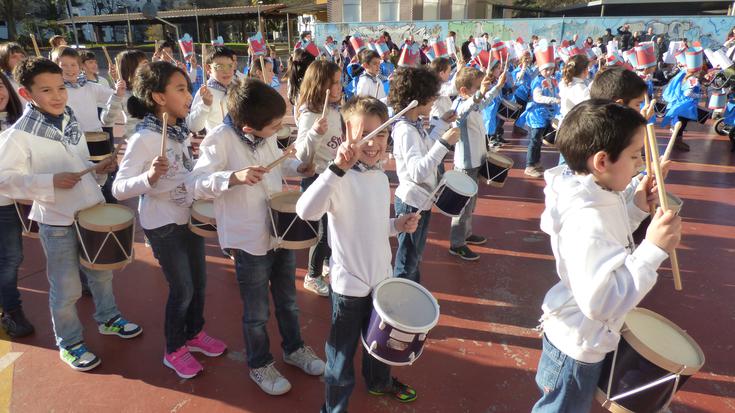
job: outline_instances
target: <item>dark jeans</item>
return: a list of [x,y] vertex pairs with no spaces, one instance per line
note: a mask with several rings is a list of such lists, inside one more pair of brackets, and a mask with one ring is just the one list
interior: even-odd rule
[[158,261],[169,285],[169,294],[165,309],[165,322],[164,329],[166,341],[166,352],[170,353],[177,350],[201,331],[204,325],[203,311],[204,307],[206,283],[206,271],[204,239],[190,231],[187,225],[169,224],[158,228],[144,231],[149,240],[155,257]]
[[677,120],[677,121],[682,123],[682,125],[676,137],[676,139],[682,139],[685,131],[688,124],[689,120],[688,118],[681,117],[679,116]]
[[[428,234],[431,211],[422,211],[418,226],[414,233],[408,234],[403,232],[398,234],[398,245],[395,256],[394,277],[405,278],[420,283],[420,265]],[[404,203],[399,197],[395,197],[395,203],[394,208],[396,217],[404,214],[415,213],[418,209]]]
[[285,354],[290,354],[303,346],[298,319],[298,309],[296,301],[295,274],[295,256],[293,250],[280,249],[268,251],[265,256],[255,256],[241,250],[234,250],[236,274],[243,303],[243,329],[246,347],[248,366],[252,369],[264,367],[273,361],[266,326],[269,316],[269,305],[268,292],[269,284],[275,307],[275,314],[280,334],[283,340],[281,346]]
[[365,297],[355,297],[342,295],[331,291],[332,308],[331,327],[328,340],[325,346],[325,351],[327,360],[324,378],[326,389],[326,400],[320,412],[327,413],[343,413],[347,411],[349,398],[355,385],[354,358],[358,346],[363,347],[362,374],[369,390],[383,390],[391,386],[390,366],[383,363],[368,354],[364,347],[359,343],[362,329],[368,325],[372,310],[372,297],[369,295]]
[[[309,249],[309,258],[308,277],[318,277],[322,275],[323,264],[328,261],[331,256],[331,249],[328,243],[328,217],[326,213],[321,217],[318,232],[319,230],[319,239],[318,243]],[[303,178],[300,185],[303,193],[318,177],[318,174],[312,177]]]
[[532,166],[540,162],[541,153],[542,139],[548,131],[549,127],[548,125],[541,128],[531,128],[531,129],[528,135],[529,142],[528,143],[527,154],[526,167]]
[[0,206],[0,304],[5,312],[21,307],[20,293],[17,287],[18,270],[23,260],[22,230],[22,226],[14,204],[9,205]]

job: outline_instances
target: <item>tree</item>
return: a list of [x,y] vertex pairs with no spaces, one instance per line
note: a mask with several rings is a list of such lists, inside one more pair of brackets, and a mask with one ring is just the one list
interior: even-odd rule
[[26,11],[26,7],[28,3],[21,0],[0,0],[0,15],[5,21],[7,25],[9,39],[17,39],[17,30],[16,21],[22,19]]

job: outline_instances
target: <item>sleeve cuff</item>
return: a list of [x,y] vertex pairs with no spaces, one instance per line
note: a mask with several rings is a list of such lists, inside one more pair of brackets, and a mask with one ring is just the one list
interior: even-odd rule
[[667,252],[645,239],[636,249],[633,254],[637,259],[642,261],[656,271],[661,264],[668,258]]

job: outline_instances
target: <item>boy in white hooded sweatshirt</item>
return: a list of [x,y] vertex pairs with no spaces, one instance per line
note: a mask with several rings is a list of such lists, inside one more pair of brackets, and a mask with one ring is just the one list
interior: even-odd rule
[[616,350],[620,337],[620,330],[627,313],[636,307],[657,281],[657,269],[680,241],[681,221],[673,212],[658,210],[647,232],[646,239],[635,249],[631,232],[647,215],[648,204],[657,200],[652,178],[646,175],[640,182],[636,176],[642,162],[641,157],[646,121],[636,110],[605,100],[592,99],[579,104],[568,113],[558,133],[556,144],[568,163],[546,171],[545,208],[541,218],[541,229],[549,234],[560,281],[550,289],[544,298],[542,324],[544,333],[542,354],[535,379],[542,395],[532,412],[589,412],[606,353]]

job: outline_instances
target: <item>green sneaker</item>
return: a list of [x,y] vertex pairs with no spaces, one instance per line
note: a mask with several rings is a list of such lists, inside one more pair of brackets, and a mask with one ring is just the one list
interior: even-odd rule
[[99,332],[104,335],[115,335],[127,339],[135,337],[142,333],[142,328],[136,324],[125,320],[122,316],[118,315],[104,323],[98,325]]
[[101,360],[87,349],[84,343],[80,343],[66,348],[60,348],[60,359],[70,366],[73,369],[79,371],[88,371],[93,369],[101,363]]
[[412,402],[417,399],[417,394],[415,390],[408,385],[401,383],[397,378],[393,377],[392,382],[390,388],[378,391],[374,390],[369,390],[369,394],[376,396],[380,396],[390,394],[398,401],[404,403]]

